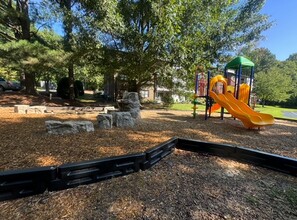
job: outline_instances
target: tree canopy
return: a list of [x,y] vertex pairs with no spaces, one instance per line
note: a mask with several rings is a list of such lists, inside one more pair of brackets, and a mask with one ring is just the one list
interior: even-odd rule
[[267,48],[258,48],[252,49],[247,47],[247,48],[242,49],[241,52],[243,54],[251,60],[256,64],[255,68],[255,72],[259,72],[266,71],[270,68],[277,64],[277,60],[275,55],[270,52]]
[[[271,26],[267,16],[259,12],[265,3],[265,0],[208,0],[167,0],[163,1],[155,0],[46,0],[38,1],[20,0],[2,0],[0,8],[0,38],[1,62],[10,62],[11,69],[25,74],[28,88],[28,92],[32,92],[36,78],[52,79],[65,76],[66,69],[71,79],[77,78],[86,79],[94,77],[93,83],[102,81],[102,74],[122,76],[130,82],[134,83],[137,91],[155,81],[170,87],[175,78],[180,79],[189,85],[193,82],[193,73],[198,65],[208,67],[223,60],[233,52],[247,44],[252,44],[262,39],[261,33]],[[275,61],[275,57],[262,49],[257,51],[258,61],[251,52],[248,57],[258,66],[260,72],[267,69]],[[62,36],[53,33],[53,24],[62,24]]]
[[[98,35],[103,47],[104,54],[102,62],[108,72],[124,74],[128,79],[136,81],[138,88],[152,81],[154,74],[158,73],[159,77],[165,77],[162,70],[167,66],[172,68],[181,67],[185,69],[188,73],[193,71],[197,65],[204,65],[209,66],[222,56],[227,54],[243,44],[261,39],[261,32],[270,27],[267,16],[259,13],[265,1],[260,1],[250,0],[242,2],[242,1],[221,0],[217,1],[186,0],[174,1],[140,0],[134,1],[128,0],[112,1],[81,1],[83,7],[87,10],[88,14],[92,14],[95,22]],[[188,74],[183,79],[192,79],[192,75]]]
[[266,101],[278,102],[285,101],[290,97],[290,92],[292,91],[292,87],[291,86],[292,82],[291,78],[283,74],[282,73],[281,69],[276,67],[272,67],[274,68],[270,68],[268,72],[259,72],[255,77],[255,91],[257,95],[257,97],[261,99],[263,106]]
[[[297,102],[297,92],[295,88],[297,88],[297,61],[291,60],[281,61],[277,61],[274,54],[273,54],[266,48],[257,48],[253,50],[241,50],[246,52],[245,56],[251,57],[252,60],[255,61],[255,87],[254,92],[256,92],[258,98],[261,99],[263,104],[267,101],[280,104],[285,103],[289,106],[296,106]],[[291,58],[294,54],[290,56]]]

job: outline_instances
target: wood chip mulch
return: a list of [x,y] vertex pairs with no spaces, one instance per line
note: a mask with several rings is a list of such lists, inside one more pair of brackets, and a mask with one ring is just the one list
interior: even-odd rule
[[[192,153],[180,150],[176,151],[156,165],[152,169],[98,183],[56,192],[47,192],[43,194],[11,201],[0,202],[0,219],[297,219],[297,178],[266,169],[253,166],[217,157]],[[99,130],[96,124],[96,114],[70,114],[66,113],[50,114],[29,114],[23,115],[14,113],[12,107],[1,107],[0,112],[0,170],[16,169],[40,166],[56,165],[131,153],[142,152],[173,137],[181,137],[247,147],[294,158],[297,158],[297,122],[277,120],[275,125],[259,130],[246,130],[239,121],[228,117],[223,121],[217,118],[211,118],[205,122],[202,115],[193,120],[190,111],[142,111],[142,117],[134,128],[127,129],[115,128],[108,130]],[[95,125],[95,132],[60,136],[47,134],[45,130],[45,121],[50,119],[61,120],[91,120]]]

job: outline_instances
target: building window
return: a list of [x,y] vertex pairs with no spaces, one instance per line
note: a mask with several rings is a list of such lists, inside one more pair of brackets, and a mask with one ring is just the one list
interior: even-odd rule
[[144,98],[148,98],[149,96],[149,91],[147,90],[141,90],[140,93],[141,97]]

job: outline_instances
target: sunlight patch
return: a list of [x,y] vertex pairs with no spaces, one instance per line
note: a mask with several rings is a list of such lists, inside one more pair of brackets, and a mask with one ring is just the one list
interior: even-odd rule
[[60,160],[59,162],[55,157],[51,156],[42,156],[38,158],[37,159],[38,165],[43,166],[50,166],[60,164]]

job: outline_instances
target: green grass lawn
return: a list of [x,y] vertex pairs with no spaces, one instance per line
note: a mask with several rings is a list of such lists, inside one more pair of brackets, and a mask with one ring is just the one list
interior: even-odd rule
[[[275,117],[280,118],[288,118],[283,115],[283,112],[296,112],[297,114],[297,109],[283,108],[276,106],[268,106],[262,107],[261,105],[257,105],[255,111],[258,111],[262,113],[266,113],[270,114]],[[184,110],[193,111],[192,106],[193,108],[193,104],[183,104],[177,103],[172,105],[171,110]],[[199,104],[197,110],[200,111],[205,111],[205,105]],[[297,120],[296,118],[290,118],[288,119],[293,119]]]
[[96,102],[96,99],[95,99],[93,94],[86,93],[82,96],[80,96],[76,99],[83,103],[92,103]]
[[[260,112],[262,113],[266,113],[270,114],[275,117],[280,118],[288,118],[283,115],[283,112],[296,112],[297,114],[297,109],[286,108],[282,108],[277,106],[268,106],[262,107],[261,105],[257,105],[255,109],[255,110]],[[296,117],[295,120],[297,120]],[[291,117],[290,119],[292,119]]]
[[[192,111],[193,111],[192,107],[195,105],[189,103],[187,104],[176,103],[174,104],[169,108],[172,110],[182,110],[187,111],[185,110]],[[205,111],[205,105],[201,104],[196,105],[198,106],[198,109],[196,110],[201,111]]]

